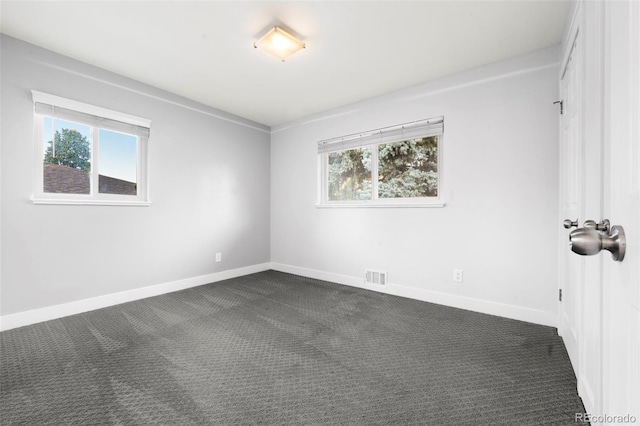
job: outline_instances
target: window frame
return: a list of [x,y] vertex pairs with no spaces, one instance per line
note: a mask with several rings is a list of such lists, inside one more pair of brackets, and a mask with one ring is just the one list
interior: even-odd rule
[[[150,129],[151,121],[146,119],[85,103],[37,91],[32,90],[34,113],[34,134],[35,164],[34,189],[32,199],[33,204],[92,205],[147,206],[151,205],[149,194],[149,137],[142,136],[106,126],[102,126],[79,119],[63,119],[90,127],[89,141],[91,148],[91,168],[89,176],[90,186],[90,194],[56,193],[44,192],[44,175],[43,155],[45,146],[44,135],[44,118],[49,117],[54,121],[57,117],[36,111],[36,103],[44,104],[69,110],[83,114],[114,121],[127,125],[136,126]],[[134,135],[136,139],[136,195],[100,193],[98,188],[99,176],[99,137],[100,129]]]
[[[362,144],[356,145],[352,143],[347,148],[318,153],[318,199],[315,207],[324,208],[375,208],[379,207],[386,208],[441,208],[447,205],[443,197],[444,184],[442,161],[443,157],[444,117],[438,117],[434,119],[422,120],[341,137],[319,142],[317,145],[330,144],[334,141],[358,138],[363,138]],[[410,139],[417,139],[432,136],[438,136],[438,153],[437,157],[438,173],[438,197],[383,198],[378,197],[378,145],[400,142]],[[371,175],[372,200],[329,200],[329,153],[334,152],[339,152],[350,149],[362,148],[367,147],[372,148]],[[426,122],[435,120],[442,121],[442,130],[435,134],[426,130],[421,137],[420,129],[409,137],[403,138],[399,135],[396,139],[373,142],[366,140],[369,136],[400,130],[414,126],[418,127]]]

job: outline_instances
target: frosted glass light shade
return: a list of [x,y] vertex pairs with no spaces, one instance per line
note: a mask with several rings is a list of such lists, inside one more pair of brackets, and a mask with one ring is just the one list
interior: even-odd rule
[[263,36],[258,41],[254,43],[254,47],[259,48],[279,58],[283,61],[287,58],[301,49],[305,47],[304,43],[298,40],[293,36],[277,26],[275,26]]

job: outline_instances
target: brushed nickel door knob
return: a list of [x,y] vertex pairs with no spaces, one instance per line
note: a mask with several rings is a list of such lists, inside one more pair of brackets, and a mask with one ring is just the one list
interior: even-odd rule
[[571,250],[575,253],[581,255],[589,256],[597,254],[602,250],[606,250],[610,252],[614,261],[623,261],[626,250],[626,240],[624,230],[622,226],[617,226],[609,227],[609,221],[605,220],[598,224],[593,221],[586,221],[584,227],[573,230],[570,234],[569,238]]
[[602,249],[602,243],[600,234],[594,228],[578,228],[570,233],[569,239],[571,250],[576,254],[588,256],[598,254]]

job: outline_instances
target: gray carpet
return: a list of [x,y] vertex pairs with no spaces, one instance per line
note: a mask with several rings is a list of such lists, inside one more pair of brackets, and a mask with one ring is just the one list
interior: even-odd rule
[[574,415],[585,411],[576,392],[576,381],[561,339],[552,328],[406,299],[272,271],[247,276],[42,323],[0,333],[1,425],[316,425],[575,425]]

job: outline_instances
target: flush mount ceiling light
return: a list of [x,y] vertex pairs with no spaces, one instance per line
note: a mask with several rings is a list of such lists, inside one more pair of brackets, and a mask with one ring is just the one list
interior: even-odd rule
[[283,61],[290,56],[305,47],[305,43],[300,41],[290,34],[277,26],[275,26],[258,40],[258,41],[254,43],[254,48],[259,48],[279,58]]

